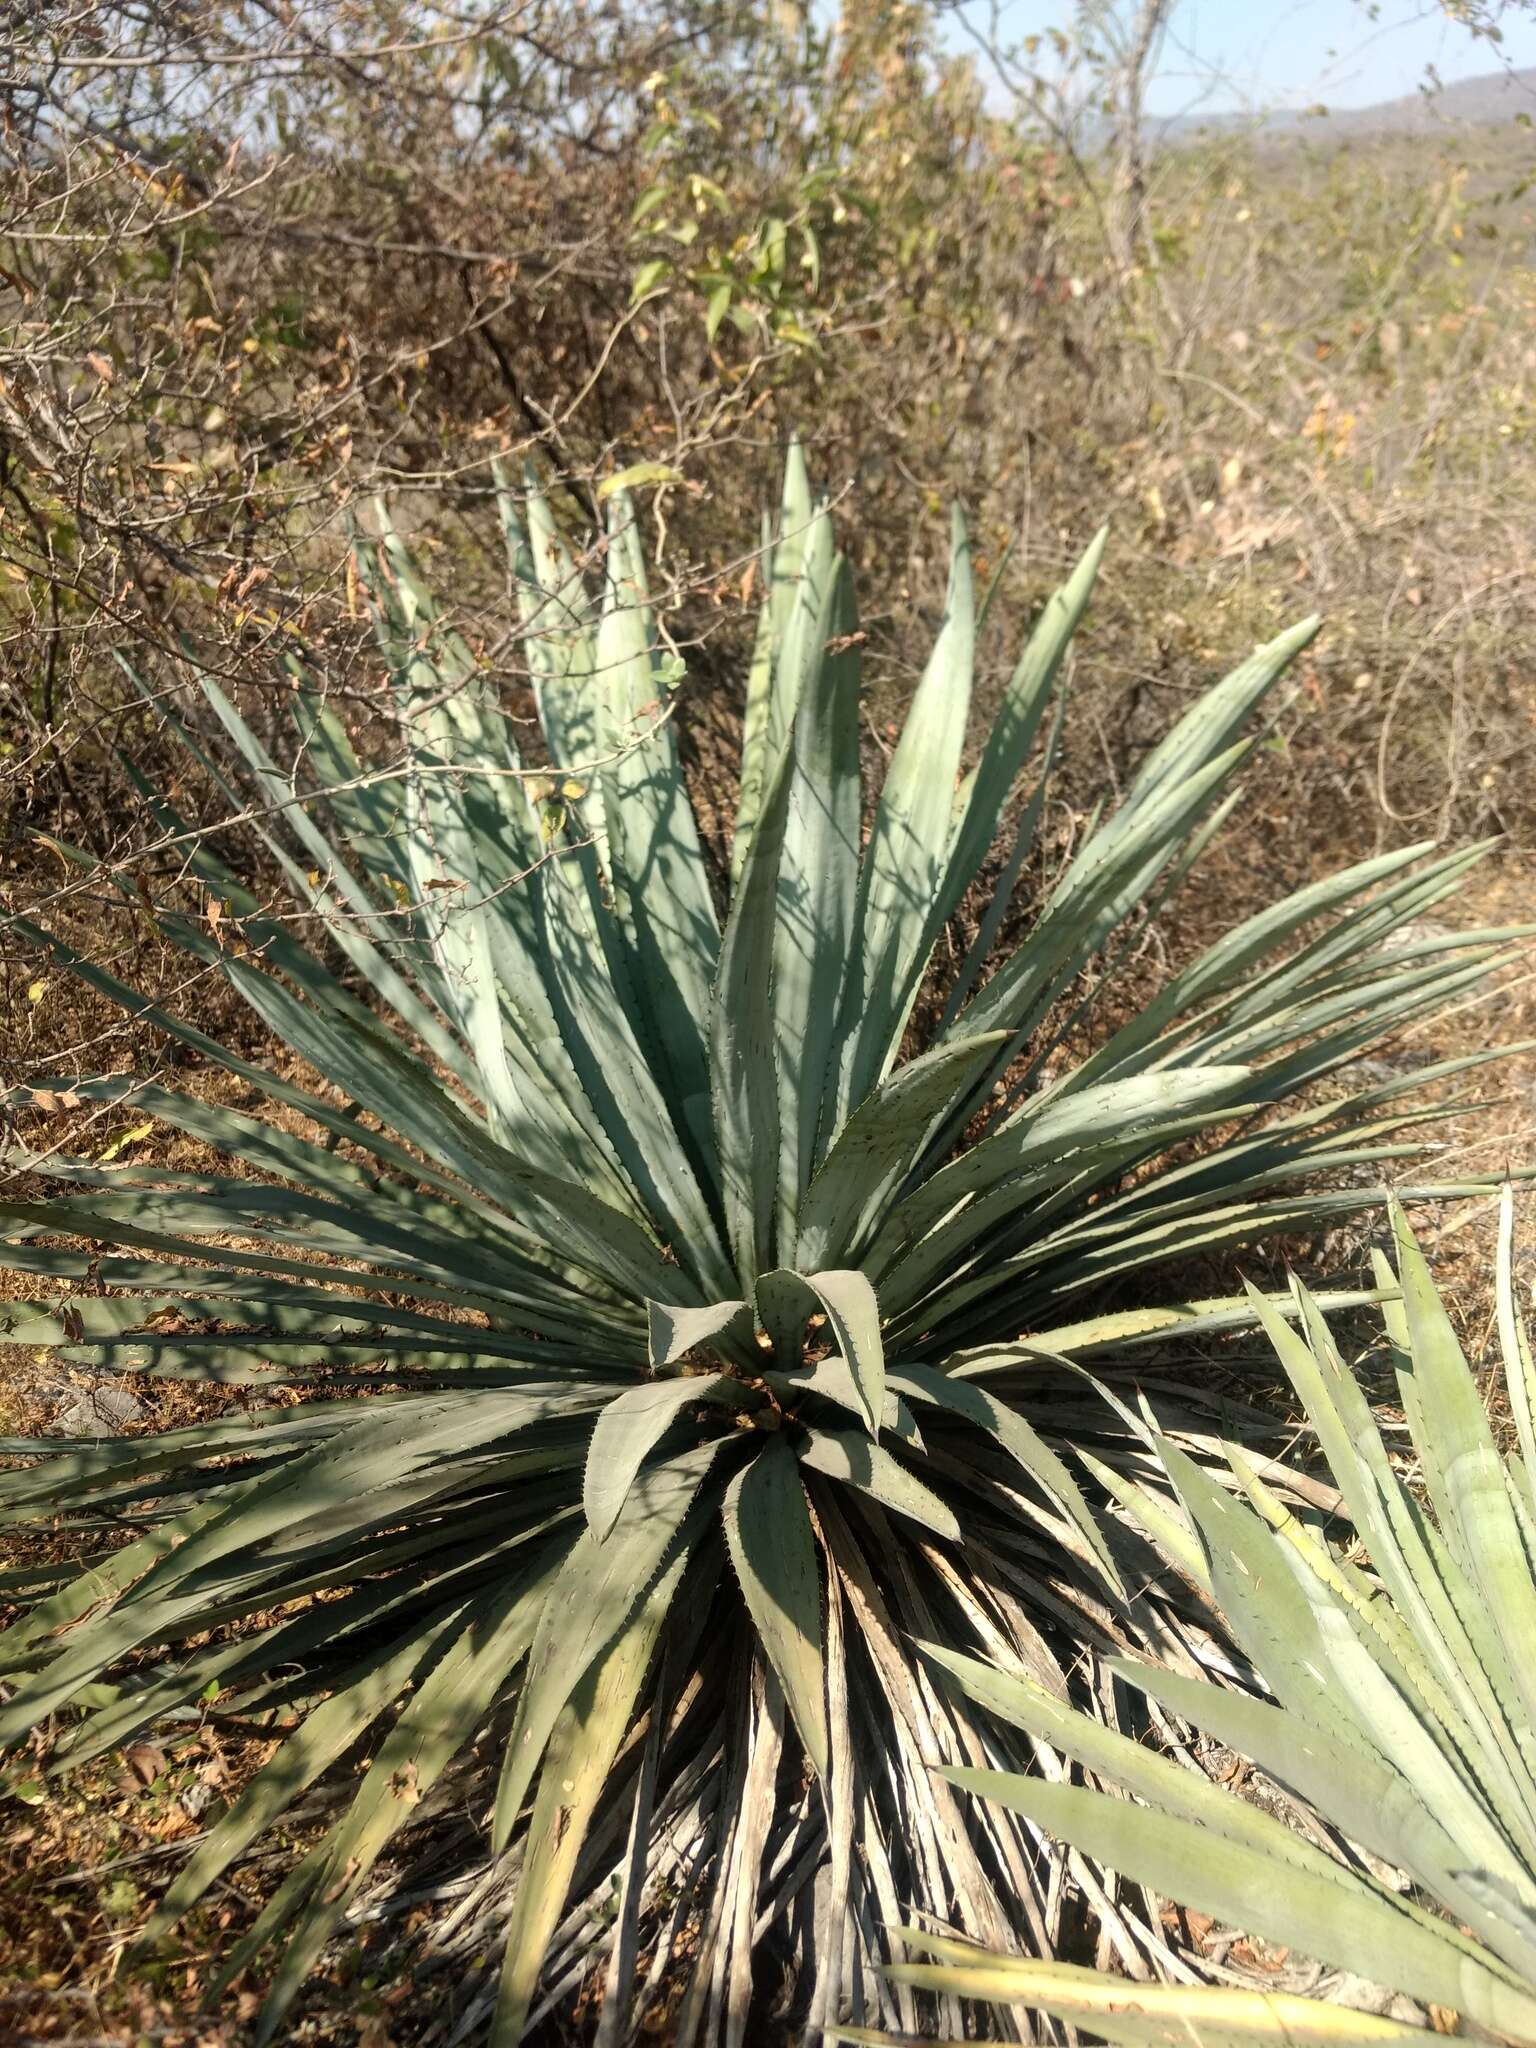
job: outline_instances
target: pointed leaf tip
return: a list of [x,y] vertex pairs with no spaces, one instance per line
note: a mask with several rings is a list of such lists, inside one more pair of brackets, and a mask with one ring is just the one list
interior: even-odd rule
[[649,1362],[654,1373],[666,1369],[700,1346],[750,1337],[751,1319],[747,1302],[736,1298],[694,1307],[673,1305],[648,1298],[647,1303]]
[[800,1330],[818,1309],[826,1315],[830,1334],[847,1363],[863,1407],[866,1425],[872,1436],[878,1436],[885,1399],[886,1378],[878,1299],[873,1285],[862,1271],[838,1268],[805,1275],[781,1268],[763,1275],[758,1282],[758,1303],[764,1326],[782,1354],[795,1342]]

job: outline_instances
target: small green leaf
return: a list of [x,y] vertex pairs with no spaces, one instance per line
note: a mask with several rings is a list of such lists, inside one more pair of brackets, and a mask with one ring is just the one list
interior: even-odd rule
[[733,286],[729,281],[716,286],[709,294],[706,313],[706,334],[709,341],[713,342],[720,326],[730,308],[733,294]]
[[651,293],[670,272],[671,266],[666,258],[657,258],[644,263],[635,273],[631,291],[631,303],[637,303]]

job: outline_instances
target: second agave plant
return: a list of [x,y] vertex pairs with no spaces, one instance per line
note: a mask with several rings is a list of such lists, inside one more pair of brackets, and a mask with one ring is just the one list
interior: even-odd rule
[[[499,694],[389,529],[357,549],[399,718],[391,747],[360,761],[318,670],[294,664],[292,743],[261,739],[209,679],[221,743],[184,735],[292,887],[294,914],[272,909],[150,788],[145,802],[222,915],[158,906],[160,927],[220,971],[312,1078],[249,1061],[36,930],[26,937],[268,1106],[266,1116],[128,1077],[48,1077],[79,1117],[119,1105],[229,1157],[233,1173],[94,1163],[56,1148],[16,1161],[74,1191],[5,1206],[7,1263],[55,1290],[9,1333],[95,1370],[245,1383],[243,1410],[114,1443],[12,1441],[0,1506],[13,1525],[68,1519],[75,1561],[30,1570],[31,1611],[0,1640],[5,1740],[49,1726],[60,1770],[136,1739],[207,1701],[292,1728],[174,1877],[145,1939],[160,1936],[300,1801],[329,1819],[224,1963],[264,1973],[263,2039],[358,1910],[389,1911],[380,1863],[400,1829],[438,1832],[465,1862],[418,1965],[453,1970],[442,2031],[488,2024],[505,2048],[585,1977],[601,1979],[599,2042],[615,2048],[678,1983],[669,2039],[741,2043],[770,2008],[820,2022],[893,2017],[878,1928],[920,1907],[975,1938],[1055,1939],[1062,1888],[1014,1815],[967,1807],[934,1770],[989,1759],[966,1701],[938,1689],[910,1640],[956,1633],[1058,1685],[1085,1631],[1135,1649],[1159,1640],[1159,1595],[1124,1609],[1116,1561],[1067,1461],[1077,1358],[1249,1317],[1242,1299],[1136,1306],[1179,1258],[1317,1224],[1377,1199],[1367,1167],[1403,1155],[1399,1080],[1354,1090],[1336,1079],[1370,1044],[1484,975],[1503,935],[1406,936],[1476,855],[1394,851],[1263,910],[1181,971],[1075,1066],[1064,1049],[1230,808],[1254,713],[1312,626],[1262,647],[1188,710],[1080,844],[1003,958],[993,948],[1044,808],[1056,675],[1095,578],[1099,541],[1043,611],[965,775],[976,632],[969,547],[957,520],[944,620],[878,797],[861,787],[859,640],[849,575],[796,454],[768,554],[727,900],[717,900],[680,769],[669,696],[679,669],[649,612],[633,511],[617,493],[593,592],[537,490],[503,494],[519,635],[548,761],[524,762]],[[1012,835],[969,950],[927,978],[1005,818]]]
[[[1297,1331],[1262,1303],[1257,1308],[1338,1488],[1337,1514],[1297,1516],[1236,1446],[1227,1447],[1229,1491],[1149,1427],[1147,1440],[1163,1486],[1110,1482],[1160,1553],[1220,1607],[1246,1659],[1224,1686],[1124,1659],[1106,1673],[1220,1743],[1264,1773],[1260,1800],[1233,1794],[1159,1750],[1154,1730],[1135,1741],[1070,1708],[1025,1674],[932,1648],[933,1663],[976,1700],[1126,1794],[970,1768],[950,1775],[1104,1860],[1124,1877],[1282,1947],[1235,1986],[1188,1981],[1211,1966],[1199,1955],[1177,1982],[1153,1986],[904,1930],[898,1938],[921,1959],[895,1967],[899,1984],[1037,2006],[1116,2045],[1424,2041],[1423,2011],[1381,2018],[1267,1988],[1276,1964],[1311,1956],[1345,1973],[1329,1989],[1407,1994],[1435,2009],[1435,2029],[1536,2044],[1536,1694],[1530,1649],[1536,1636],[1535,1374],[1515,1280],[1513,1191],[1506,1189],[1495,1277],[1496,1317],[1516,1454],[1501,1453],[1476,1379],[1401,1211],[1393,1216],[1397,1268],[1376,1253],[1385,1337],[1412,1462],[1395,1460],[1362,1388],[1306,1290],[1296,1287]],[[839,2038],[889,2041],[861,2030]]]

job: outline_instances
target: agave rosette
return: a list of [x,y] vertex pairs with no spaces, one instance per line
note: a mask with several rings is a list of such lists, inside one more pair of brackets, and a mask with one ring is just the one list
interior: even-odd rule
[[[1249,1319],[1244,1299],[1105,1307],[1176,1258],[1318,1224],[1375,1200],[1372,1169],[1414,1151],[1397,1098],[1419,1075],[1295,1100],[1489,972],[1506,934],[1404,936],[1477,855],[1396,851],[1312,886],[1236,928],[1074,1067],[1061,1048],[1229,810],[1252,716],[1312,626],[1260,648],[1180,719],[1065,865],[1016,950],[994,962],[993,941],[1034,841],[1054,746],[1053,685],[1098,567],[1100,540],[1044,609],[963,777],[976,633],[969,546],[957,519],[945,617],[877,800],[866,807],[859,761],[859,637],[847,569],[792,455],[751,674],[728,903],[717,906],[668,715],[677,668],[648,610],[633,511],[616,492],[594,598],[538,490],[502,495],[522,645],[554,780],[535,781],[496,691],[388,526],[357,554],[399,706],[399,752],[361,762],[318,674],[294,664],[293,741],[265,743],[209,679],[223,740],[189,744],[287,879],[298,915],[266,905],[151,788],[151,813],[224,911],[218,927],[163,907],[161,928],[215,967],[316,1079],[308,1086],[238,1054],[28,927],[87,983],[256,1093],[267,1116],[120,1076],[70,1081],[73,1101],[132,1108],[235,1161],[231,1176],[47,1156],[21,1160],[73,1191],[5,1207],[8,1264],[66,1290],[9,1333],[93,1369],[244,1383],[246,1411],[119,1442],[13,1441],[0,1506],[13,1525],[62,1517],[80,1558],[12,1580],[36,1605],[0,1640],[5,1740],[86,1699],[57,1745],[65,1769],[217,1698],[240,1715],[297,1714],[297,1726],[190,1854],[148,1931],[162,1933],[284,1814],[333,1814],[230,1957],[226,1976],[277,1949],[259,2029],[268,2038],[331,1937],[376,1893],[391,1837],[446,1804],[473,1754],[497,1761],[488,1861],[432,1939],[457,1972],[460,2014],[490,2014],[504,2044],[606,1952],[608,2040],[625,2039],[686,1923],[692,1961],[676,2038],[743,2040],[759,1943],[787,1948],[813,2017],[900,2011],[870,1966],[879,1924],[919,1900],[982,1940],[1019,1923],[1050,1942],[1062,1891],[1011,1817],[968,1817],[930,1768],[983,1755],[970,1706],[939,1693],[906,1641],[949,1621],[1051,1673],[1086,1629],[1158,1630],[1156,1597],[1119,1622],[1117,1564],[1068,1464],[1050,1403],[1084,1356]],[[1008,816],[1014,836],[978,931],[914,1053],[911,1022],[934,955]],[[335,1767],[366,1741],[371,1755],[337,1810]]]
[[[973,1698],[1126,1794],[970,1768],[948,1774],[968,1790],[999,1801],[1131,1879],[1202,1913],[1470,2023],[1480,2037],[1536,2043],[1536,1492],[1536,1373],[1515,1297],[1513,1193],[1505,1191],[1496,1274],[1497,1318],[1515,1450],[1502,1453],[1452,1323],[1400,1210],[1394,1213],[1398,1272],[1376,1253],[1387,1346],[1406,1425],[1407,1463],[1393,1451],[1311,1295],[1296,1285],[1297,1330],[1262,1301],[1255,1304],[1338,1486],[1340,1513],[1296,1512],[1233,1445],[1226,1486],[1154,1431],[1166,1491],[1108,1474],[1128,1509],[1168,1559],[1216,1605],[1265,1688],[1244,1691],[1135,1661],[1111,1660],[1105,1674],[1253,1764],[1312,1818],[1307,1831],[1053,1698],[1030,1677],[932,1647],[929,1655]],[[1411,2018],[1369,2018],[1317,2000],[1266,1997],[1251,1986],[1143,1985],[910,1932],[899,1981],[948,1995],[1033,2004],[1118,2042],[1423,2038]]]

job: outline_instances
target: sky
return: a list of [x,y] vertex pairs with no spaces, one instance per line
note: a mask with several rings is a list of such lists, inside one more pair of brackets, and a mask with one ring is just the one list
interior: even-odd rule
[[[1340,110],[1370,105],[1417,91],[1431,65],[1445,83],[1495,70],[1504,62],[1519,66],[1536,65],[1536,9],[1512,9],[1503,19],[1504,41],[1497,49],[1448,20],[1434,0],[1382,0],[1374,8],[1358,0],[1179,0],[1146,105],[1158,117],[1197,111],[1211,113],[1281,106],[1301,108],[1320,103]],[[1011,40],[1073,19],[1071,0],[999,0],[999,20]]]

